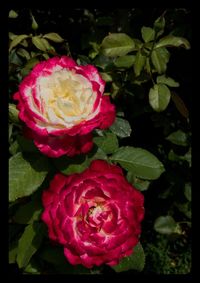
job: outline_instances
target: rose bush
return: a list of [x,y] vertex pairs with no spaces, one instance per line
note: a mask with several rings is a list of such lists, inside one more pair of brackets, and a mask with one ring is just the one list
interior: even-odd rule
[[105,161],[101,160],[96,160],[91,163],[90,167],[80,174],[74,174],[67,176],[58,173],[51,182],[49,187],[43,194],[42,198],[44,209],[42,216],[42,220],[47,224],[50,239],[59,243],[64,246],[64,253],[69,262],[74,265],[81,264],[89,268],[95,265],[107,264],[111,266],[118,264],[120,259],[131,254],[135,246],[138,242],[141,231],[140,223],[144,216],[143,199],[143,195],[128,183],[125,178],[121,169],[115,165],[111,165]]
[[65,55],[61,57],[55,57],[38,63],[29,74],[24,78],[19,87],[19,91],[14,95],[14,99],[18,100],[19,118],[26,123],[25,135],[34,140],[35,144],[42,153],[50,157],[58,157],[64,155],[73,156],[76,154],[88,152],[92,147],[92,136],[91,131],[95,128],[105,129],[113,123],[115,118],[115,107],[111,104],[108,96],[103,96],[105,83],[94,66],[90,65],[82,66],[77,65],[75,61]]

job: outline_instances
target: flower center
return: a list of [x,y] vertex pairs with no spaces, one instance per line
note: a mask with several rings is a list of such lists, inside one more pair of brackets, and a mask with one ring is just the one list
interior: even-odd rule
[[40,77],[38,81],[38,90],[40,98],[42,104],[43,114],[47,119],[54,123],[64,124],[68,123],[69,127],[79,123],[84,120],[90,117],[93,112],[93,108],[96,97],[96,93],[93,91],[91,83],[83,76],[72,71],[64,69],[56,70],[51,75],[44,77]]
[[93,206],[89,208],[88,215],[91,217],[96,218],[102,213],[102,209],[98,204],[97,206]]
[[91,227],[95,227],[100,230],[101,228],[101,227],[108,217],[109,216],[109,212],[105,210],[103,206],[99,204],[95,205],[97,206],[91,206],[88,211],[86,217],[86,221]]

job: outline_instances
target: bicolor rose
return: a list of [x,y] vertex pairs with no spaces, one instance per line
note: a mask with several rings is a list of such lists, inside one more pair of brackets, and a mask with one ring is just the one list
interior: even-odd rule
[[117,165],[112,165],[102,160],[96,160],[91,163],[90,167],[81,173],[67,176],[58,173],[51,182],[49,188],[43,192],[42,199],[44,210],[42,214],[42,220],[48,225],[48,232],[50,239],[64,246],[64,254],[70,263],[74,265],[81,264],[88,268],[105,264],[112,266],[118,264],[120,259],[134,252],[134,248],[138,242],[141,231],[141,222],[144,216],[143,195],[130,184],[126,180],[121,169]]
[[75,61],[65,55],[60,58],[56,57],[38,63],[29,74],[23,80],[19,86],[19,91],[14,95],[14,99],[18,100],[19,118],[26,123],[26,136],[33,139],[35,144],[42,153],[50,157],[58,157],[64,155],[72,156],[76,154],[88,152],[92,147],[92,130],[96,128],[104,129],[110,126],[114,122],[115,116],[115,109],[114,105],[110,103],[109,97],[103,95],[105,84],[95,67],[91,65],[81,66],[77,65]]

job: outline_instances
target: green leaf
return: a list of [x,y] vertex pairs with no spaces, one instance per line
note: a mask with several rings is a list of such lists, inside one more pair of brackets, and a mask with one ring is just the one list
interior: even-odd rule
[[134,186],[140,191],[145,191],[149,188],[150,182],[151,181],[141,179],[139,178],[135,178]]
[[9,247],[9,264],[14,263],[15,263],[18,249],[18,242],[16,241],[14,242],[12,242]]
[[32,36],[32,42],[35,46],[36,48],[42,51],[47,51],[47,49],[42,39],[38,36],[34,36],[33,38]]
[[188,146],[188,138],[186,133],[181,130],[178,130],[172,133],[167,137],[166,138],[166,139],[174,144],[182,146]]
[[121,68],[130,68],[134,64],[136,56],[134,55],[124,55],[126,56],[121,56],[115,59],[114,63],[116,67]]
[[154,66],[156,70],[159,74],[164,73],[166,71],[167,65],[166,65],[168,61],[167,60],[167,56],[165,59],[163,56],[160,49],[154,49],[151,54],[151,59]]
[[110,128],[111,131],[119,137],[121,138],[128,137],[131,135],[131,131],[132,131],[131,127],[128,121],[124,119],[116,117],[115,121]]
[[154,45],[154,44],[152,41],[144,44],[143,43],[143,48],[145,52],[146,55],[147,53],[149,58],[149,55]]
[[46,59],[44,60],[48,60],[50,58],[48,54],[47,53],[43,53],[42,56]]
[[39,220],[40,216],[41,213],[43,208],[41,202],[40,198],[35,198],[35,196],[32,200],[25,204],[20,206],[16,212],[13,218],[13,219],[16,223],[23,224],[30,224],[34,222],[35,220]]
[[192,215],[191,206],[191,202],[188,201],[184,203],[175,203],[176,207],[178,208],[180,212],[184,214],[188,219],[191,219]]
[[9,151],[11,155],[14,155],[21,150],[20,149],[18,142],[16,140],[10,145],[9,150]]
[[143,46],[143,42],[140,40],[136,38],[133,38],[135,45],[135,49],[133,50],[137,50],[136,51],[142,48]]
[[57,43],[60,43],[64,41],[64,39],[57,33],[48,33],[44,35],[43,38],[45,38]]
[[192,148],[190,148],[187,153],[183,156],[181,156],[181,159],[187,161],[189,163],[189,167],[193,166],[192,165],[192,164],[191,149]]
[[87,56],[83,55],[78,55],[78,57],[77,61],[78,65],[86,65],[91,64],[91,61]]
[[168,159],[171,161],[179,161],[177,162],[187,161],[189,163],[189,167],[191,167],[191,149],[189,149],[189,150],[186,154],[181,156],[176,154],[175,154],[173,150],[170,150],[169,154],[168,155]]
[[11,32],[9,32],[8,36],[9,34],[9,39],[12,40],[17,37],[17,35]]
[[152,154],[148,151],[144,149],[140,148],[136,148],[128,146],[124,147],[120,147],[111,157],[111,160],[117,162],[125,169],[132,172],[138,177],[144,179],[151,180],[159,178],[161,174],[165,171],[163,164]]
[[29,225],[25,228],[24,232],[19,240],[18,248],[17,261],[19,268],[21,268],[26,267],[34,253],[37,251],[40,246],[41,245],[44,234],[44,228],[43,223],[35,223]]
[[142,70],[145,65],[146,60],[146,56],[142,55],[141,51],[139,50],[136,55],[134,66],[135,75],[138,76],[139,76]]
[[39,59],[35,57],[33,58],[31,58],[27,63],[24,68],[25,68],[30,71],[38,62],[39,64]]
[[108,159],[106,153],[100,148],[99,148],[95,145],[93,148],[92,152],[91,150],[90,152],[87,156],[88,159],[86,165],[87,163],[87,167],[88,167],[90,162],[93,160],[100,159],[105,160],[107,161]]
[[119,117],[124,117],[125,116],[123,111],[117,111],[117,112],[116,116]]
[[87,168],[88,162],[84,155],[77,155],[79,156],[75,156],[73,159],[69,157],[65,156],[60,157],[53,160],[54,163],[57,168],[64,174],[69,175],[67,174],[80,173],[82,172]]
[[167,107],[170,101],[171,95],[170,91],[166,85],[162,84],[155,84],[153,88],[150,89],[149,96],[149,102],[151,106],[155,111],[159,112],[164,111]]
[[184,194],[187,200],[190,201],[192,200],[192,196],[191,183],[186,183],[185,186],[184,190]]
[[168,50],[164,47],[160,47],[162,48],[156,49],[158,51],[156,52],[160,54],[159,55],[166,64],[169,62],[170,54]]
[[101,46],[103,54],[109,57],[122,56],[123,56],[130,52],[134,50],[135,46],[135,44],[132,38],[131,38],[127,35],[123,33],[111,33],[103,39]]
[[16,105],[14,104],[9,103],[9,120],[10,122],[18,124],[19,123],[19,119],[18,116],[19,112],[16,108]]
[[154,28],[157,34],[157,37],[163,34],[165,26],[165,19],[163,15],[159,17],[155,20],[154,24]]
[[155,48],[166,47],[183,47],[187,49],[190,49],[190,44],[188,40],[182,37],[178,37],[171,35],[167,35],[169,36],[166,36],[162,38],[155,44]]
[[92,60],[93,59],[99,54],[100,49],[100,45],[95,42],[89,42],[90,46],[91,45],[93,49],[91,51],[90,49],[89,56]]
[[9,159],[9,201],[14,201],[19,198],[30,195],[37,190],[44,180],[47,174],[48,170],[48,163],[46,157],[36,154],[30,156],[30,153],[28,159],[25,159],[21,153],[18,153]]
[[134,247],[133,252],[130,256],[126,257],[123,258],[118,265],[111,267],[117,272],[121,272],[133,269],[141,272],[143,270],[145,263],[145,255],[141,244],[139,243]]
[[38,149],[35,145],[33,141],[34,140],[30,140],[18,135],[17,138],[18,143],[21,151],[24,152],[39,153],[40,153]]
[[179,83],[177,82],[173,79],[169,77],[167,77],[164,75],[160,76],[158,76],[157,79],[157,83],[165,84],[171,87],[179,87]]
[[104,135],[104,130],[96,129],[94,131],[95,136],[97,133],[98,136],[103,137]]
[[170,216],[160,216],[155,220],[154,227],[155,231],[156,231],[161,234],[164,234],[169,235],[173,233],[181,234],[181,229],[178,223],[176,223],[174,219]]
[[90,49],[88,56],[89,58],[94,59],[99,53],[99,51],[91,50]]
[[175,153],[172,149],[171,149],[168,154],[168,159],[171,161],[180,161],[181,160],[181,156],[180,156],[176,154]]
[[146,191],[148,188],[151,182],[147,180],[142,179],[135,176],[133,172],[129,171],[128,172],[126,177],[128,181],[128,182],[132,184],[134,187],[140,191]]
[[30,55],[27,50],[23,49],[25,48],[20,48],[17,50],[17,54],[24,58],[28,60],[30,59]]
[[112,82],[112,80],[113,80],[111,75],[107,73],[103,72],[100,72],[100,74],[102,78],[105,82]]
[[42,38],[40,39],[43,44],[45,47],[47,51],[51,50],[55,51],[54,47],[49,44],[49,42],[44,38]]
[[89,53],[88,57],[92,59],[94,59],[99,53],[100,49],[100,45],[95,42],[89,42],[90,46],[91,44],[93,49],[90,50]]
[[24,270],[24,274],[41,274],[41,271],[39,266],[36,260],[32,259],[31,259],[27,266],[26,266]]
[[15,37],[11,43],[9,48],[9,52],[23,40],[29,37],[28,35],[22,34],[23,35],[19,35]]
[[105,136],[101,137],[95,137],[93,140],[96,145],[102,149],[105,153],[109,154],[113,153],[117,149],[119,145],[118,144],[118,140],[115,134],[111,133],[106,133]]
[[154,40],[155,34],[155,32],[152,28],[143,26],[141,30],[142,36],[143,39],[145,43],[149,42],[153,40]]
[[113,66],[113,58],[105,56],[101,54],[100,54],[96,56],[94,60],[94,65],[98,67],[99,67],[104,70],[107,70],[111,67],[109,66]]
[[26,39],[25,39],[21,41],[20,44],[21,45],[24,47],[28,47],[28,43]]
[[32,58],[28,61],[24,67],[24,68],[21,69],[21,73],[23,77],[27,75],[34,66],[38,63],[39,63],[39,59],[35,57],[33,58]]
[[11,18],[17,18],[18,17],[18,13],[13,10],[10,10],[9,13],[8,17]]
[[111,88],[111,92],[112,98],[115,98],[118,93],[119,93],[120,87],[121,86],[119,86],[114,82],[113,81]]
[[13,130],[13,124],[9,124],[9,133],[8,131],[9,137],[9,144],[11,142],[11,138]]

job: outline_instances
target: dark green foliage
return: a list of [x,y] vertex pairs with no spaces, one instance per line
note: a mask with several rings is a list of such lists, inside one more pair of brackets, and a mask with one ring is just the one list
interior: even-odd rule
[[186,239],[181,239],[179,238],[175,240],[169,239],[164,236],[158,235],[154,243],[148,243],[144,246],[144,250],[146,255],[146,259],[147,263],[144,269],[144,273],[148,273],[169,274],[187,274],[191,272],[191,246],[186,241]]

